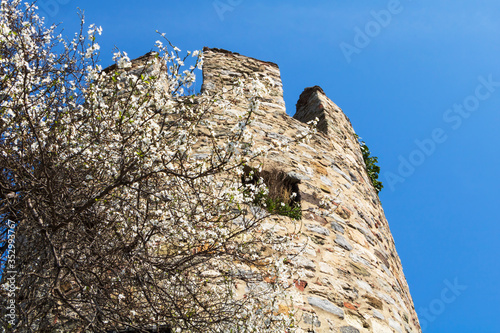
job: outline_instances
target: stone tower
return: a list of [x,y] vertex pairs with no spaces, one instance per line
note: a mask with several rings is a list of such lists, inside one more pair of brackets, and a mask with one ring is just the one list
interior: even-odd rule
[[[302,234],[297,241],[297,249],[301,249],[293,259],[293,264],[304,270],[306,278],[293,281],[294,308],[299,310],[302,319],[299,325],[304,332],[335,332],[346,333],[367,332],[388,333],[421,332],[414,306],[390,230],[377,194],[368,177],[360,148],[350,121],[340,108],[328,98],[319,86],[306,88],[298,100],[296,112],[293,118],[286,114],[279,69],[276,64],[258,60],[220,49],[204,48],[203,91],[222,90],[236,79],[254,76],[267,78],[273,84],[250,126],[257,144],[275,140],[285,143],[292,140],[293,135],[304,129],[304,122],[318,118],[318,131],[309,143],[295,146],[288,152],[271,151],[266,162],[281,169],[295,179],[300,180],[299,188],[303,218]],[[228,120],[243,111],[237,106],[225,115]],[[273,223],[286,223],[285,219],[272,216]]]

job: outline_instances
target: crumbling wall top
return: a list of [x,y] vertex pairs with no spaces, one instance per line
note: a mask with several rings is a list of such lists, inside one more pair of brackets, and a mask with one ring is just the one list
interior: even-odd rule
[[212,52],[225,54],[230,55],[238,56],[252,60],[258,62],[264,63],[277,68],[278,70],[279,68],[279,67],[276,63],[262,60],[250,57],[244,56],[236,52],[234,52],[227,50],[219,48],[210,48],[205,46],[203,49],[203,52]]
[[218,48],[212,48],[204,47],[203,79],[202,92],[222,92],[231,88],[238,79],[249,80],[256,78],[268,81],[270,84],[267,95],[263,97],[263,101],[269,107],[280,109],[285,113],[282,84],[279,68],[275,63],[263,61]]

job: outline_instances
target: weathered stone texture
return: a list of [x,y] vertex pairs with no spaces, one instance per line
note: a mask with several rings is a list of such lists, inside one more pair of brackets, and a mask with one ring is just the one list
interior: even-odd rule
[[[272,86],[250,125],[256,144],[267,145],[272,139],[284,143],[291,141],[294,136],[305,129],[305,122],[318,118],[318,133],[306,144],[293,145],[287,153],[272,150],[264,162],[264,169],[268,166],[280,169],[296,180],[300,180],[299,188],[303,213],[303,224],[301,236],[297,240],[297,254],[289,263],[304,270],[304,278],[289,281],[293,289],[294,305],[304,319],[300,324],[304,331],[325,332],[421,332],[411,296],[379,198],[368,177],[361,152],[350,121],[340,108],[328,98],[319,86],[306,88],[299,99],[295,116],[290,118],[286,113],[279,70],[277,65],[223,50],[204,48],[203,92],[230,91],[235,79],[257,77],[268,81]],[[217,119],[223,123],[231,123],[248,108],[243,102]],[[273,216],[271,222],[287,228],[291,225],[289,218]]]
[[[215,49],[204,48],[203,83],[202,88],[202,92],[216,91],[221,92],[225,88],[233,86],[232,80],[240,78],[245,79],[257,78],[269,80],[272,86],[268,95],[263,98],[263,109],[272,108],[277,108],[285,112],[285,104],[283,98],[283,92],[279,69],[276,64],[247,57],[229,51],[213,48]],[[270,130],[275,127],[271,124],[260,123],[260,127],[265,130]],[[279,134],[272,130],[271,135],[277,135]]]
[[[134,75],[138,77],[142,76],[146,77],[151,76],[158,76],[163,89],[166,95],[168,95],[168,81],[167,79],[165,62],[162,61],[159,57],[157,52],[150,52],[142,56],[131,61],[131,68],[120,68],[115,64],[111,65],[102,71],[110,75],[118,74],[117,80],[121,81],[125,80],[125,73]],[[127,90],[122,90],[121,93],[123,93]]]

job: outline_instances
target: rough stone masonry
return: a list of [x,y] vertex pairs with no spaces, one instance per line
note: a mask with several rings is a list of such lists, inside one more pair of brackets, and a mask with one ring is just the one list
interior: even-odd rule
[[[293,118],[286,114],[279,68],[276,64],[247,57],[224,50],[204,48],[203,84],[202,91],[221,90],[239,77],[264,76],[270,77],[273,85],[250,125],[257,143],[272,140],[291,141],[293,135],[304,128],[304,123],[317,117],[319,121],[317,133],[309,143],[295,146],[286,154],[275,151],[268,155],[268,162],[301,180],[299,187],[303,213],[304,235],[296,241],[298,246],[307,244],[305,249],[294,260],[294,264],[305,269],[307,279],[294,282],[294,307],[301,309],[302,317],[300,324],[303,331],[352,333],[361,332],[390,333],[421,332],[414,306],[390,230],[379,199],[368,177],[362,155],[350,121],[340,108],[328,98],[319,86],[306,88],[298,100],[296,112]],[[327,196],[336,198],[330,203],[335,213],[325,209],[320,202]],[[272,217],[274,222],[280,223],[280,217]],[[241,110],[229,110],[236,114],[244,109],[242,105]],[[228,113],[227,118],[236,116]],[[307,243],[307,236],[313,241]]]
[[[300,180],[299,191],[303,213],[302,220],[302,235],[296,240],[297,252],[292,264],[305,270],[306,279],[293,281],[293,310],[298,312],[300,319],[298,332],[381,333],[417,333],[421,331],[410,293],[387,221],[377,194],[368,177],[360,148],[350,121],[340,108],[327,97],[322,89],[317,86],[306,88],[299,98],[293,118],[286,113],[279,68],[276,64],[247,57],[225,50],[204,48],[203,82],[202,91],[229,91],[236,78],[266,77],[271,81],[272,87],[265,96],[249,127],[252,132],[256,145],[268,143],[272,140],[291,142],[294,135],[304,130],[306,122],[318,118],[317,131],[308,144],[293,145],[287,153],[280,151],[270,151],[263,165],[271,165]],[[237,105],[216,118],[219,126],[229,126],[245,113],[246,105]],[[262,224],[286,229],[290,221],[287,217],[272,215]],[[140,66],[146,56],[133,61]]]

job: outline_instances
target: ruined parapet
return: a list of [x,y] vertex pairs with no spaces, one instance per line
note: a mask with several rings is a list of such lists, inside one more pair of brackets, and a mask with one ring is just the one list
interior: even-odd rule
[[166,71],[165,62],[159,56],[158,52],[150,52],[131,61],[130,62],[129,66],[120,68],[116,63],[104,69],[103,72],[110,76],[116,76],[118,81],[122,81],[126,80],[124,73],[125,74],[133,75],[139,79],[142,76],[146,81],[149,76],[158,76],[162,85],[165,94],[169,95],[169,86]]
[[[337,105],[327,97],[322,88],[318,86],[305,88],[296,105],[296,112],[293,118],[305,123],[314,119],[318,119],[317,130],[325,135],[334,147],[335,162],[330,166],[336,170],[347,170],[344,177],[351,186],[354,180],[359,180],[365,184],[372,184],[367,175],[363,158],[355,132],[349,119]],[[378,197],[372,186],[367,186],[364,190],[366,196],[371,197],[374,201],[378,201]]]
[[270,87],[267,95],[263,97],[262,102],[263,109],[270,109],[285,112],[285,105],[283,97],[283,92],[279,69],[277,65],[271,62],[267,62],[243,56],[237,53],[215,48],[204,47],[203,79],[202,92],[222,92],[225,90],[229,90],[233,87],[236,80],[241,79],[247,81],[256,78],[268,82]]
[[346,134],[354,133],[351,125],[348,119],[339,107],[333,102],[327,98],[322,88],[318,86],[304,88],[306,89],[301,94],[296,106],[296,114],[292,117],[305,123],[318,117],[319,121],[317,127],[319,131],[329,136],[340,136],[344,139],[347,139]]

